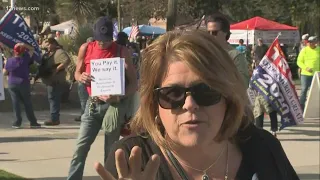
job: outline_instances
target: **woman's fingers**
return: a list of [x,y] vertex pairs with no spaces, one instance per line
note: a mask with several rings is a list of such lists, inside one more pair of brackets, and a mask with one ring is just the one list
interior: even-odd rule
[[152,179],[152,180],[156,178],[156,175],[158,171],[158,169],[160,165],[160,157],[157,155],[153,155],[148,162],[144,171],[143,174],[144,179]]
[[[141,148],[137,146],[136,146],[132,148],[128,162],[126,160],[124,151],[122,149],[118,149],[115,153],[116,165],[118,176],[119,179],[123,179],[127,178],[140,180],[141,179],[155,179],[157,174],[160,163],[160,157],[157,155],[153,155],[149,160],[144,170],[144,172],[141,172],[142,162],[141,156],[142,152]],[[107,177],[105,173],[104,175]],[[128,166],[129,163],[129,168]]]
[[129,175],[129,171],[126,159],[125,158],[125,154],[123,150],[122,149],[118,149],[115,153],[116,167],[119,179],[128,177]]
[[115,180],[115,178],[104,168],[101,164],[97,162],[98,163],[95,163],[94,167],[97,172],[101,178],[103,180]]
[[141,174],[141,167],[142,163],[141,154],[141,148],[137,146],[136,146],[132,148],[131,153],[129,158],[129,162],[130,172],[131,178],[136,178],[140,176]]

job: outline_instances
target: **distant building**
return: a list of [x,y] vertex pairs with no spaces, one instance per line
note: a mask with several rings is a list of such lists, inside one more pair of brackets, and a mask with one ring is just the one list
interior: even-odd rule
[[[152,26],[160,27],[164,29],[166,29],[166,24],[167,22],[166,18],[160,19],[152,18],[150,19],[149,20],[149,24]],[[176,25],[178,26],[182,24],[186,24],[192,22],[193,20],[192,18],[188,18],[183,16],[178,16],[176,21]]]

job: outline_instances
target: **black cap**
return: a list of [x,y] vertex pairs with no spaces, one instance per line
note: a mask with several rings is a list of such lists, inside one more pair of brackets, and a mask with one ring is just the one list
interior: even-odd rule
[[103,16],[105,17],[99,17],[95,24],[93,29],[94,39],[98,41],[109,41],[113,40],[113,24],[112,20],[107,17]]

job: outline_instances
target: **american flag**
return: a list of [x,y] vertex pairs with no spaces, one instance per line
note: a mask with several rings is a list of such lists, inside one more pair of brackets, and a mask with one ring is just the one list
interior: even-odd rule
[[113,28],[114,28],[113,31],[113,36],[114,40],[117,40],[118,30],[118,22],[115,22]]
[[139,33],[139,27],[136,25],[132,25],[131,31],[129,37],[130,42],[131,40],[135,40],[137,36]]

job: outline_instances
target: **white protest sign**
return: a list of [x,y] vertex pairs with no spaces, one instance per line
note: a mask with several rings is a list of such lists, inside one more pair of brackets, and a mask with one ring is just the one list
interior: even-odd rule
[[312,83],[310,89],[309,94],[307,99],[305,108],[303,116],[306,119],[320,119],[320,107],[319,103],[320,97],[320,72],[316,72],[313,77]]
[[125,95],[125,73],[124,58],[121,58],[117,57],[119,58],[111,58],[99,59],[91,60],[90,64],[91,66],[91,75],[93,79],[91,83],[91,96],[110,95]]
[[4,84],[3,79],[4,79],[3,74],[3,70],[2,72],[3,66],[3,62],[2,55],[0,52],[0,101],[3,100],[5,100],[4,88]]

